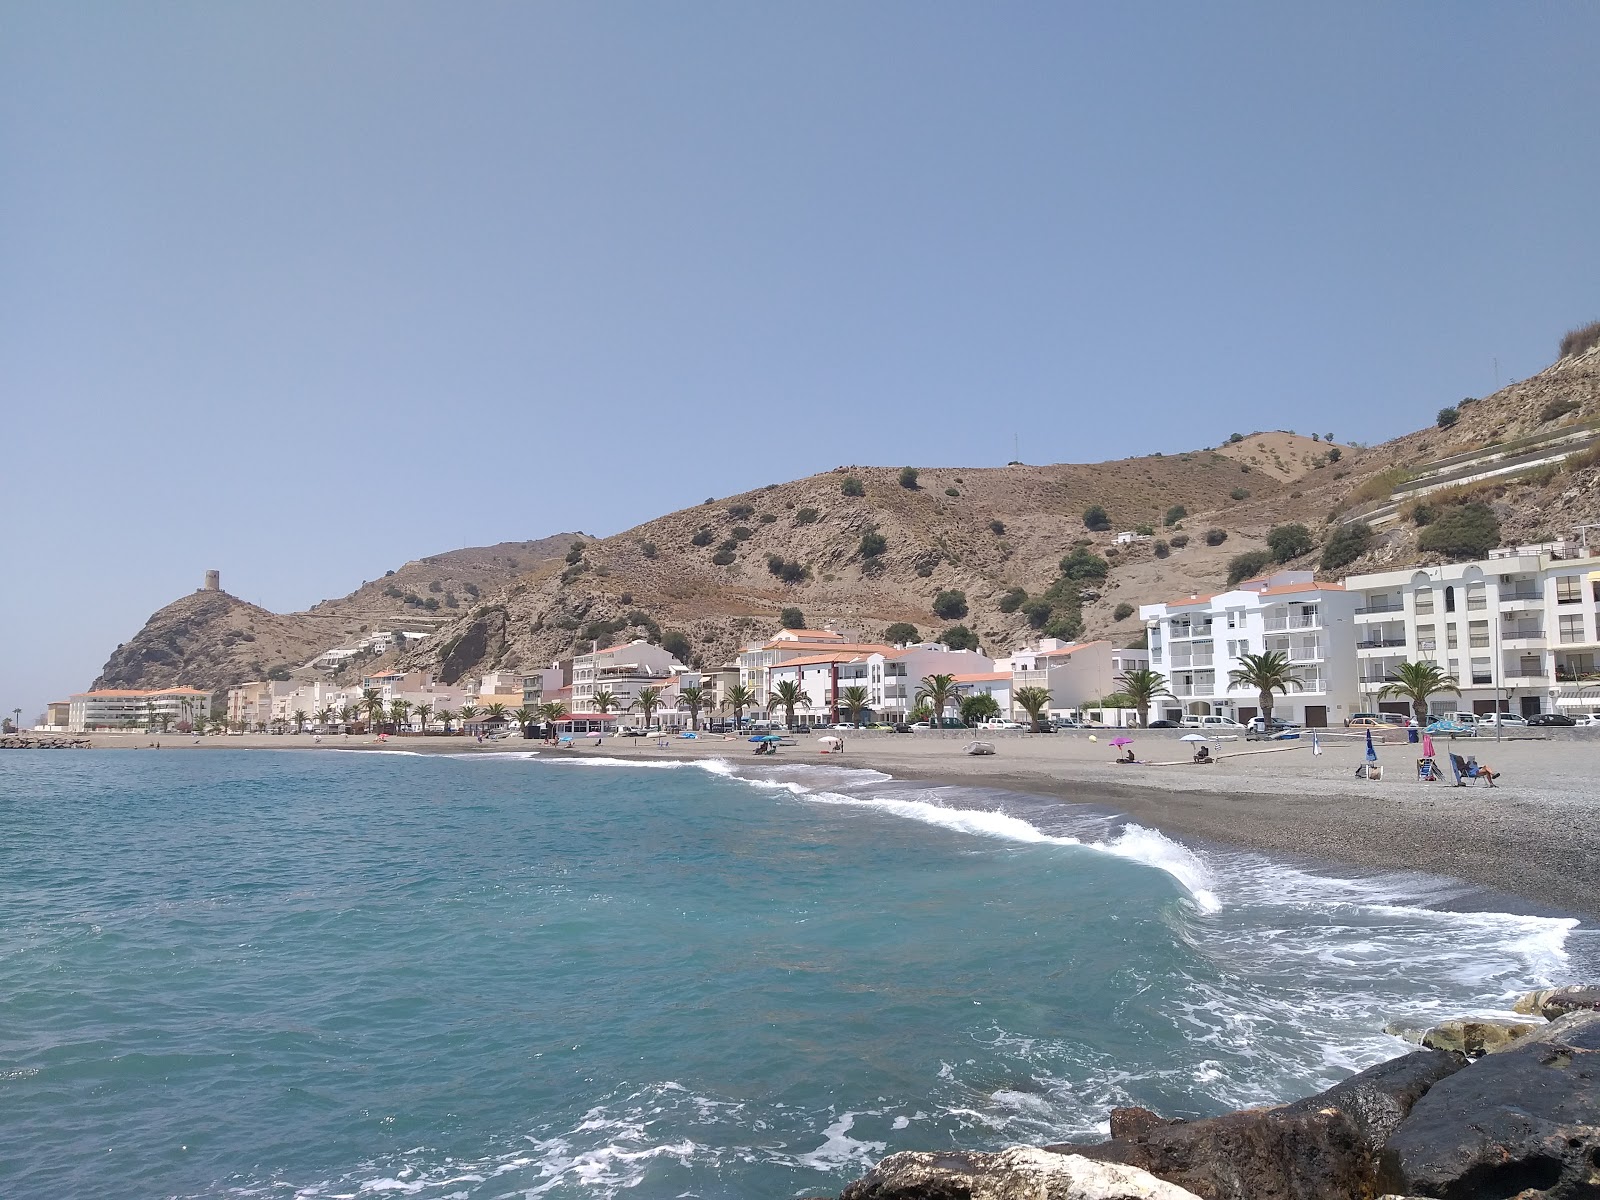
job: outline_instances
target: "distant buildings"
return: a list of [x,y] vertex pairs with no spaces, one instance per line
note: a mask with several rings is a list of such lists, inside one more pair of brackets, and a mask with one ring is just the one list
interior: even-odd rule
[[[100,689],[72,695],[67,702],[67,731],[74,732],[110,731],[138,729],[164,729],[186,730],[210,718],[210,697],[208,693],[185,686],[161,689]],[[59,704],[51,704],[52,715],[59,715]]]

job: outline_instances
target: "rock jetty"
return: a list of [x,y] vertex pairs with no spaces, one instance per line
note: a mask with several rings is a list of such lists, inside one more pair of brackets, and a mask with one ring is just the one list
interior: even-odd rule
[[1375,1200],[1380,1197],[1431,1197],[1439,1200],[1595,1200],[1600,1197],[1600,984],[1533,992],[1518,1002],[1517,1012],[1554,1018],[1515,1033],[1515,1023],[1469,1019],[1447,1022],[1419,1037],[1430,1046],[1370,1068],[1317,1095],[1288,1104],[1191,1121],[1165,1119],[1144,1108],[1113,1108],[1108,1142],[1009,1148],[997,1153],[909,1152],[891,1155],[843,1191],[839,1200]]

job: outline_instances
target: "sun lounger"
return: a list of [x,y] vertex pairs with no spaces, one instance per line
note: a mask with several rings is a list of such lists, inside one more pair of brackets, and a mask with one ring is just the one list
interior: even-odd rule
[[1456,786],[1463,787],[1480,780],[1490,787],[1494,787],[1495,773],[1486,766],[1477,764],[1475,756],[1464,757],[1453,753],[1450,756]]

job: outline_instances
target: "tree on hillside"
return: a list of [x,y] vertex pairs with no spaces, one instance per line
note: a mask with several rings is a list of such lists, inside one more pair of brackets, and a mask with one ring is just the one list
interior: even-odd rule
[[844,496],[851,497],[859,497],[864,496],[864,487],[862,482],[858,477],[850,476],[841,483],[841,491]]
[[780,625],[786,629],[803,629],[807,628],[804,615],[800,608],[791,606],[781,610],[779,617]]
[[1230,687],[1256,688],[1265,730],[1270,733],[1274,691],[1287,694],[1291,687],[1298,689],[1304,684],[1290,664],[1286,655],[1278,651],[1268,651],[1261,654],[1245,654],[1240,656],[1241,667],[1230,672],[1229,681]]
[[904,488],[915,491],[918,487],[918,470],[909,466],[902,468],[899,474],[899,485]]
[[1437,426],[1441,429],[1448,429],[1458,422],[1460,414],[1457,408],[1448,406],[1439,410],[1436,418]]
[[965,593],[958,589],[941,590],[933,599],[932,610],[937,616],[946,620],[955,620],[966,616],[968,611]]
[[890,625],[884,630],[883,637],[884,642],[890,645],[914,644],[920,640],[919,632],[915,626],[907,622],[897,622]]
[[1044,713],[1051,703],[1051,695],[1048,689],[1039,687],[1024,687],[1016,691],[1013,696],[1013,704],[1027,713],[1030,719],[1032,732],[1039,732]]
[[1117,676],[1117,681],[1123,693],[1137,712],[1141,728],[1148,728],[1148,714],[1151,704],[1156,697],[1170,694],[1166,677],[1160,673],[1144,667],[1130,669]]
[[946,709],[954,705],[959,699],[959,689],[952,674],[936,674],[923,678],[915,694],[916,701],[927,704],[933,714],[933,724],[937,727],[942,727]]
[[868,689],[863,686],[854,685],[845,688],[839,695],[839,704],[849,722],[860,725],[862,714],[869,708],[870,696]]
[[1410,701],[1418,724],[1425,727],[1428,723],[1428,702],[1432,695],[1443,693],[1461,693],[1457,683],[1434,662],[1402,662],[1387,677],[1387,681],[1377,694],[1381,698],[1396,696]]
[[1103,506],[1097,504],[1091,506],[1084,511],[1083,516],[1084,527],[1092,531],[1108,531],[1111,527],[1111,522],[1108,514]]
[[1365,553],[1374,533],[1365,522],[1355,521],[1343,525],[1325,541],[1319,568],[1325,572],[1330,572],[1348,565]]
[[1420,550],[1438,552],[1455,561],[1464,561],[1484,558],[1500,542],[1500,525],[1492,509],[1485,503],[1474,502],[1452,506],[1442,511],[1438,518],[1419,535],[1417,545]]
[[948,628],[938,635],[938,641],[951,650],[964,650],[981,651],[981,645],[977,635],[961,623]]
[[1285,563],[1310,551],[1314,546],[1314,538],[1306,526],[1299,523],[1292,523],[1273,527],[1267,535],[1267,542],[1275,560],[1280,563]]
[[772,707],[782,707],[785,714],[785,729],[793,731],[795,708],[805,700],[805,695],[796,681],[784,680],[774,686],[769,703],[769,713]]
[[1164,516],[1163,524],[1170,528],[1187,515],[1186,507],[1178,503],[1169,507]]
[[985,692],[967,696],[960,700],[959,711],[961,719],[970,726],[976,726],[987,720],[1001,716],[1000,708],[993,695]]
[[1233,557],[1229,562],[1227,576],[1227,585],[1231,587],[1256,576],[1273,561],[1269,551],[1249,551]]

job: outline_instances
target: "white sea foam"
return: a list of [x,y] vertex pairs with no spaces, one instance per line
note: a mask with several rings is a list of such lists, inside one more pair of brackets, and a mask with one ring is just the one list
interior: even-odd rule
[[886,1143],[856,1139],[848,1136],[859,1113],[846,1112],[824,1130],[824,1142],[814,1150],[797,1156],[798,1163],[826,1172],[854,1162],[864,1162],[880,1156],[886,1148]]

